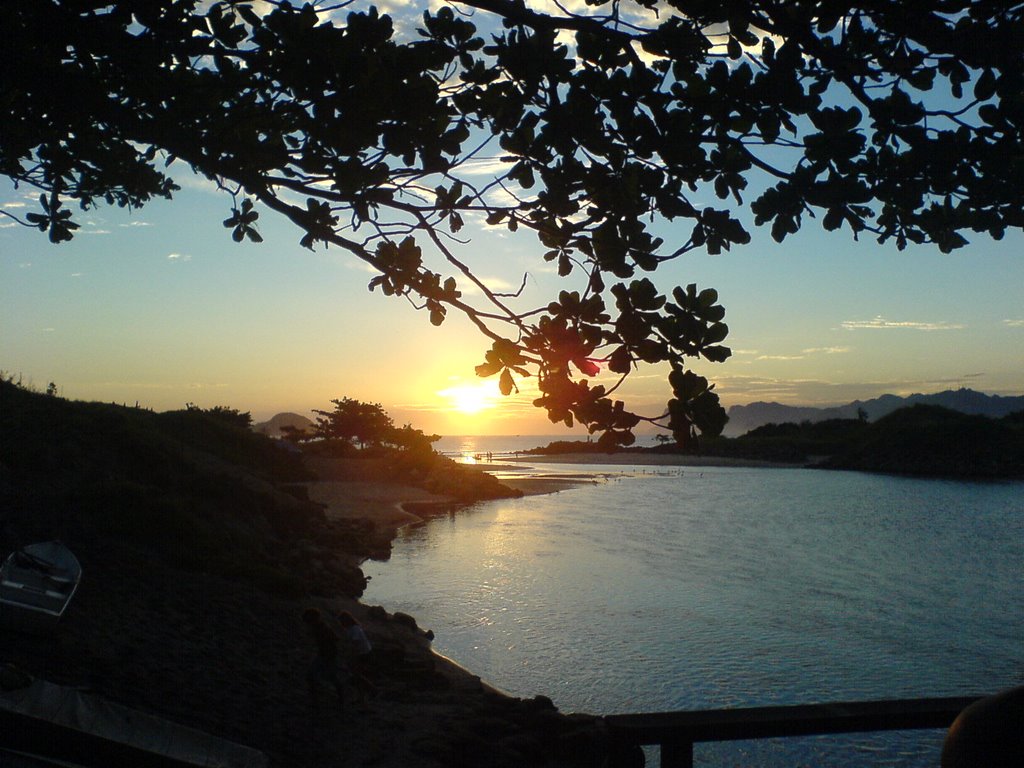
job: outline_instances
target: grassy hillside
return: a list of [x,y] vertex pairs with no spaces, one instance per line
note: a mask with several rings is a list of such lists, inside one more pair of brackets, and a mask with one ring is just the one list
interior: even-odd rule
[[321,548],[329,546],[334,553],[358,553],[372,548],[365,527],[327,523],[321,508],[304,500],[298,483],[311,478],[297,455],[281,449],[273,440],[253,433],[229,412],[192,409],[159,414],[108,404],[73,402],[29,391],[0,381],[0,498],[5,552],[21,541],[61,538],[83,558],[100,557],[141,565],[154,558],[171,566],[241,578],[278,594],[296,594],[307,591],[359,593],[364,582],[355,567],[335,557],[330,573],[310,574],[301,553],[314,539]]

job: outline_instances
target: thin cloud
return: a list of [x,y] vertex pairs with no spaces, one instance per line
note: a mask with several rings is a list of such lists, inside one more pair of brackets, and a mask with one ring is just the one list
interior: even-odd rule
[[152,226],[152,223],[144,221],[134,221],[132,222],[119,224],[118,226],[122,228],[147,227]]
[[825,355],[840,354],[846,353],[850,351],[850,347],[838,347],[834,346],[830,347],[808,348],[801,351],[804,355],[808,355],[825,354]]
[[[519,289],[519,284],[514,285],[507,280],[495,277],[480,277],[480,281],[485,285],[493,292],[502,293],[506,293],[513,292]],[[474,283],[467,281],[458,283],[457,288],[461,292],[466,296],[478,296],[483,294],[480,288]]]
[[965,325],[943,321],[936,322],[916,321],[894,321],[885,319],[881,315],[869,320],[852,320],[844,321],[839,325],[846,330],[904,330],[937,331],[960,330],[965,329]]
[[170,175],[173,181],[184,190],[192,190],[222,195],[224,191],[219,188],[215,182],[194,172],[183,161],[177,160],[170,166]]
[[14,208],[18,209],[27,207],[27,203],[19,201],[9,202],[0,203],[0,208]]
[[340,253],[342,266],[347,269],[351,269],[375,276],[381,274],[379,270],[372,265],[347,252]]
[[494,157],[490,158],[476,158],[468,161],[460,166],[460,171],[467,175],[473,176],[503,177],[512,167],[513,163],[501,160],[501,158]]
[[1004,325],[1009,327],[1016,328],[1024,327],[1024,318],[1020,318],[1014,319],[1007,318],[1002,321]]
[[772,355],[764,354],[759,354],[754,358],[759,361],[792,361],[805,359],[810,356],[841,354],[849,352],[850,347],[843,347],[834,346],[830,347],[826,347],[808,348],[804,349],[798,354],[793,354],[789,355],[783,354]]
[[[513,184],[511,188],[505,187],[496,187],[488,191],[485,197],[487,202],[491,205],[497,207],[514,207],[523,202],[527,202],[534,198],[530,195],[519,194],[514,190],[519,190],[518,186]],[[503,222],[493,226],[507,227],[507,223]]]
[[190,262],[193,257],[189,254],[169,253],[167,257],[168,260],[174,262]]

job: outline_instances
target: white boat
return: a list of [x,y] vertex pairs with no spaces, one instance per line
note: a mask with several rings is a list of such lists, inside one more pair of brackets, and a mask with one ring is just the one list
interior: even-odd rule
[[11,553],[0,567],[0,623],[6,627],[33,633],[52,631],[64,614],[78,587],[81,576],[81,566],[74,554],[60,541],[50,541],[27,545]]

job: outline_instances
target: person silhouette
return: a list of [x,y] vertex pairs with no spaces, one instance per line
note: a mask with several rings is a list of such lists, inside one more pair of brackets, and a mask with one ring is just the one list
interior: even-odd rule
[[1024,686],[1019,686],[976,701],[961,712],[947,732],[941,755],[941,768],[1019,768],[1024,765]]

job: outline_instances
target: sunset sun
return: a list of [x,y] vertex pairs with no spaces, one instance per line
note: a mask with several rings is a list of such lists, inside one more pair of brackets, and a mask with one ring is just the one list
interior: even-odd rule
[[439,391],[438,395],[446,399],[452,409],[465,414],[476,414],[488,409],[494,408],[501,396],[496,383],[491,381],[471,384],[461,384]]

